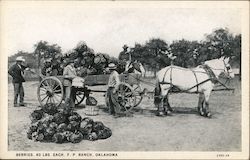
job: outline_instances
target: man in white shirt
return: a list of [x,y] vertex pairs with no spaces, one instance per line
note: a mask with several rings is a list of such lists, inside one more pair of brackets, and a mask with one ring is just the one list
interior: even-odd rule
[[109,108],[109,110],[110,114],[115,115],[118,111],[119,113],[120,107],[118,103],[114,103],[115,99],[114,100],[114,95],[116,92],[120,83],[119,75],[117,71],[116,70],[116,65],[114,63],[110,63],[108,66],[109,69],[111,73],[109,79],[108,83],[108,87],[106,99],[107,105]]
[[74,108],[75,104],[74,99],[75,101],[75,94],[73,90],[72,89],[72,80],[77,77],[76,70],[74,66],[74,60],[69,60],[68,65],[64,68],[63,73],[64,78],[65,94],[65,103],[71,107],[69,108]]

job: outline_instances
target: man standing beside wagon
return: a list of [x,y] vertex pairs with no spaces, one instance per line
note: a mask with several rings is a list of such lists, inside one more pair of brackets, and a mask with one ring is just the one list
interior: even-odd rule
[[75,106],[75,101],[74,103],[75,97],[75,92],[72,88],[72,80],[77,77],[76,69],[75,68],[74,64],[74,60],[69,60],[68,63],[64,69],[63,72],[64,79],[63,84],[65,87],[65,100],[66,104],[70,106],[70,108],[74,108]]
[[[24,93],[23,82],[25,82],[24,76],[24,72],[25,70],[29,70],[29,68],[25,66],[24,61],[25,63],[25,59],[22,57],[20,56],[16,58],[16,64],[15,64],[9,68],[8,72],[12,77],[13,78],[12,81],[14,88],[14,107],[25,106],[24,101]],[[17,102],[19,96],[19,106]]]
[[115,115],[119,113],[120,111],[120,106],[118,102],[117,104],[115,98],[114,100],[114,95],[118,89],[118,87],[120,83],[119,75],[117,71],[115,70],[117,69],[115,64],[114,63],[110,63],[108,66],[109,69],[111,73],[109,77],[108,86],[108,88],[106,98],[106,102],[109,108],[109,112],[110,114]]

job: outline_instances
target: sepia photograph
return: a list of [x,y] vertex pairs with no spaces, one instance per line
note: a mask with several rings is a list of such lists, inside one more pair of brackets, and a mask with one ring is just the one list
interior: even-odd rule
[[93,1],[0,1],[1,55],[1,74],[0,111],[1,119],[0,158],[21,159],[70,159],[223,159],[249,159],[249,1]]

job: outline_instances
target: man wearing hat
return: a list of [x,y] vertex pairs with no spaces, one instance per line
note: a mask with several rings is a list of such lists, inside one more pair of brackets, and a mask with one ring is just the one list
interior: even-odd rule
[[16,59],[16,64],[15,64],[9,68],[8,72],[12,77],[13,78],[12,81],[14,88],[14,107],[18,107],[17,102],[18,96],[19,98],[19,106],[24,106],[24,91],[22,83],[25,82],[24,76],[24,71],[25,69],[28,70],[28,68],[24,66],[25,59],[23,57],[19,56]]
[[111,73],[109,79],[108,84],[107,97],[106,101],[109,108],[109,110],[110,114],[114,115],[118,112],[120,112],[116,110],[119,109],[120,109],[118,105],[120,104],[114,104],[115,99],[112,99],[114,92],[115,94],[117,90],[120,83],[119,75],[117,71],[116,70],[116,65],[114,63],[110,63],[108,66],[109,69]]

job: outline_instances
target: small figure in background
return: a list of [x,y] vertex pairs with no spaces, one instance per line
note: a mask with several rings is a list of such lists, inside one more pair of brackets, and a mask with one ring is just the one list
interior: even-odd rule
[[117,66],[117,70],[119,73],[123,73],[124,72],[126,67],[127,61],[131,61],[130,52],[130,51],[129,47],[125,44],[123,47],[123,51],[121,51],[118,58],[119,60],[119,62]]
[[167,54],[167,55],[171,62],[171,65],[174,65],[174,60],[178,57],[174,55],[170,47],[169,49],[166,54]]
[[53,59],[50,58],[48,58],[44,60],[44,66],[41,71],[42,75],[47,76],[51,76],[52,72],[51,60]]

